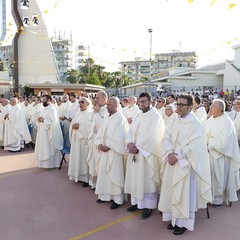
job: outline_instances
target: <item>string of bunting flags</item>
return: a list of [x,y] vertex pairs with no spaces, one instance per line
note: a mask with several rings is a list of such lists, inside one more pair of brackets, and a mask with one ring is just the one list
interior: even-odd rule
[[[28,29],[23,26],[22,26],[18,29],[17,30],[15,24],[9,22],[6,29],[7,35],[8,36],[4,41],[0,42],[0,45],[6,44],[12,39],[16,32],[21,31],[21,34],[34,34],[42,38],[48,38],[48,36],[41,34],[36,30],[35,31],[31,30]],[[144,52],[140,52],[133,49],[121,49],[117,47],[113,46],[99,45],[86,43],[85,45],[88,46],[95,46],[105,48],[109,50],[110,51],[118,51],[122,53],[133,53],[137,56],[144,57],[148,56],[148,53]],[[50,11],[57,8],[60,2],[64,0],[60,0],[53,3],[52,8],[51,7],[47,9],[43,10],[42,14],[49,14]],[[240,39],[240,36],[237,36],[225,42],[220,44],[220,46],[223,46],[232,44]],[[210,50],[202,52],[197,52],[198,56],[204,57],[209,55],[216,50],[216,47]],[[119,64],[115,61],[111,62],[107,61],[106,60],[99,57],[97,57],[93,58],[100,62],[110,64],[116,66]],[[227,9],[230,10],[238,5],[240,2],[239,0],[235,0],[228,3]],[[215,4],[220,0],[209,0],[209,7]],[[193,4],[199,0],[188,0],[188,4]],[[30,20],[30,25],[32,25],[34,20]],[[156,56],[152,53],[152,57]],[[169,1],[170,2],[172,0],[166,0],[167,2]],[[56,37],[52,37],[53,39]]]

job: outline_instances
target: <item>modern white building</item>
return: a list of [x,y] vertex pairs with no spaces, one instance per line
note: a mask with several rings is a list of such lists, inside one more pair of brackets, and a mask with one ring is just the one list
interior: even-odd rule
[[63,39],[60,37],[58,38],[52,38],[51,41],[57,64],[60,76],[60,81],[63,82],[64,82],[66,76],[67,70],[71,70],[69,69],[73,68],[73,47],[72,40],[70,39]]
[[[164,77],[152,80],[151,83],[157,84],[154,89],[151,86],[151,91],[155,96],[159,90],[163,89],[175,91],[180,91],[189,92],[193,89],[194,91],[200,88],[204,91],[205,88],[221,91],[221,90],[225,91],[227,89],[236,91],[240,89],[240,44],[232,47],[234,51],[234,59],[231,61],[228,60],[193,70],[185,67],[174,67],[169,70],[169,75]],[[134,94],[134,93],[138,94],[143,90],[142,86],[148,83],[144,83],[140,85],[134,84],[123,88],[124,94],[128,96]]]

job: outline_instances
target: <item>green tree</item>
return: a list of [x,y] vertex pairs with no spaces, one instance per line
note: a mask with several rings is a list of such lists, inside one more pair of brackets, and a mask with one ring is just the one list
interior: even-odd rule
[[104,81],[103,78],[103,71],[105,67],[99,65],[95,65],[94,62],[95,61],[91,58],[87,58],[89,59],[84,60],[84,64],[81,68],[81,71],[79,75],[78,74],[79,83],[93,84],[98,85],[102,85]]
[[90,75],[87,79],[87,82],[88,84],[101,85],[100,82],[99,77],[95,74]]
[[25,85],[24,88],[24,96],[25,94],[28,98],[30,94],[34,94],[34,89],[31,88],[27,85]]
[[0,71],[4,71],[4,66],[2,60],[0,58]]
[[105,87],[110,87],[108,88],[113,87],[114,87],[114,78],[113,78],[111,73],[109,72],[103,72],[100,80],[102,85]]
[[77,70],[75,69],[70,69],[72,70],[67,70],[67,79],[66,77],[67,81],[68,81],[73,84],[76,83],[78,83],[78,75],[79,75]]

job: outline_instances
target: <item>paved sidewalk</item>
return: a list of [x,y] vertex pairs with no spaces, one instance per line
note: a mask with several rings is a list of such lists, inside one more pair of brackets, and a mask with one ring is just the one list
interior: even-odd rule
[[125,210],[130,204],[126,203],[118,209],[114,210],[109,209],[111,203],[96,204],[97,197],[94,192],[89,188],[82,188],[81,183],[77,183],[68,180],[67,173],[67,164],[64,164],[62,170],[49,171],[38,168],[36,163],[33,159],[33,151],[30,149],[25,149],[19,153],[11,153],[0,150],[0,210],[1,214],[0,221],[0,240],[75,240],[79,239],[92,240],[136,240],[166,240],[180,239],[189,240],[239,240],[240,230],[240,206],[239,202],[233,203],[231,208],[225,205],[218,209],[209,207],[210,219],[208,219],[205,210],[200,210],[196,215],[196,223],[194,232],[186,232],[180,236],[174,236],[171,231],[166,229],[167,223],[161,221],[161,216],[157,210],[154,210],[152,216],[146,220],[141,220],[139,214],[142,212],[129,213]]

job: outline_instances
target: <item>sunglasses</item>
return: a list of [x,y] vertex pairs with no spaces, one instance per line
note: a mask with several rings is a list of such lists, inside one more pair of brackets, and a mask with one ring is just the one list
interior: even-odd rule
[[84,104],[86,102],[84,101],[79,101],[79,104]]

